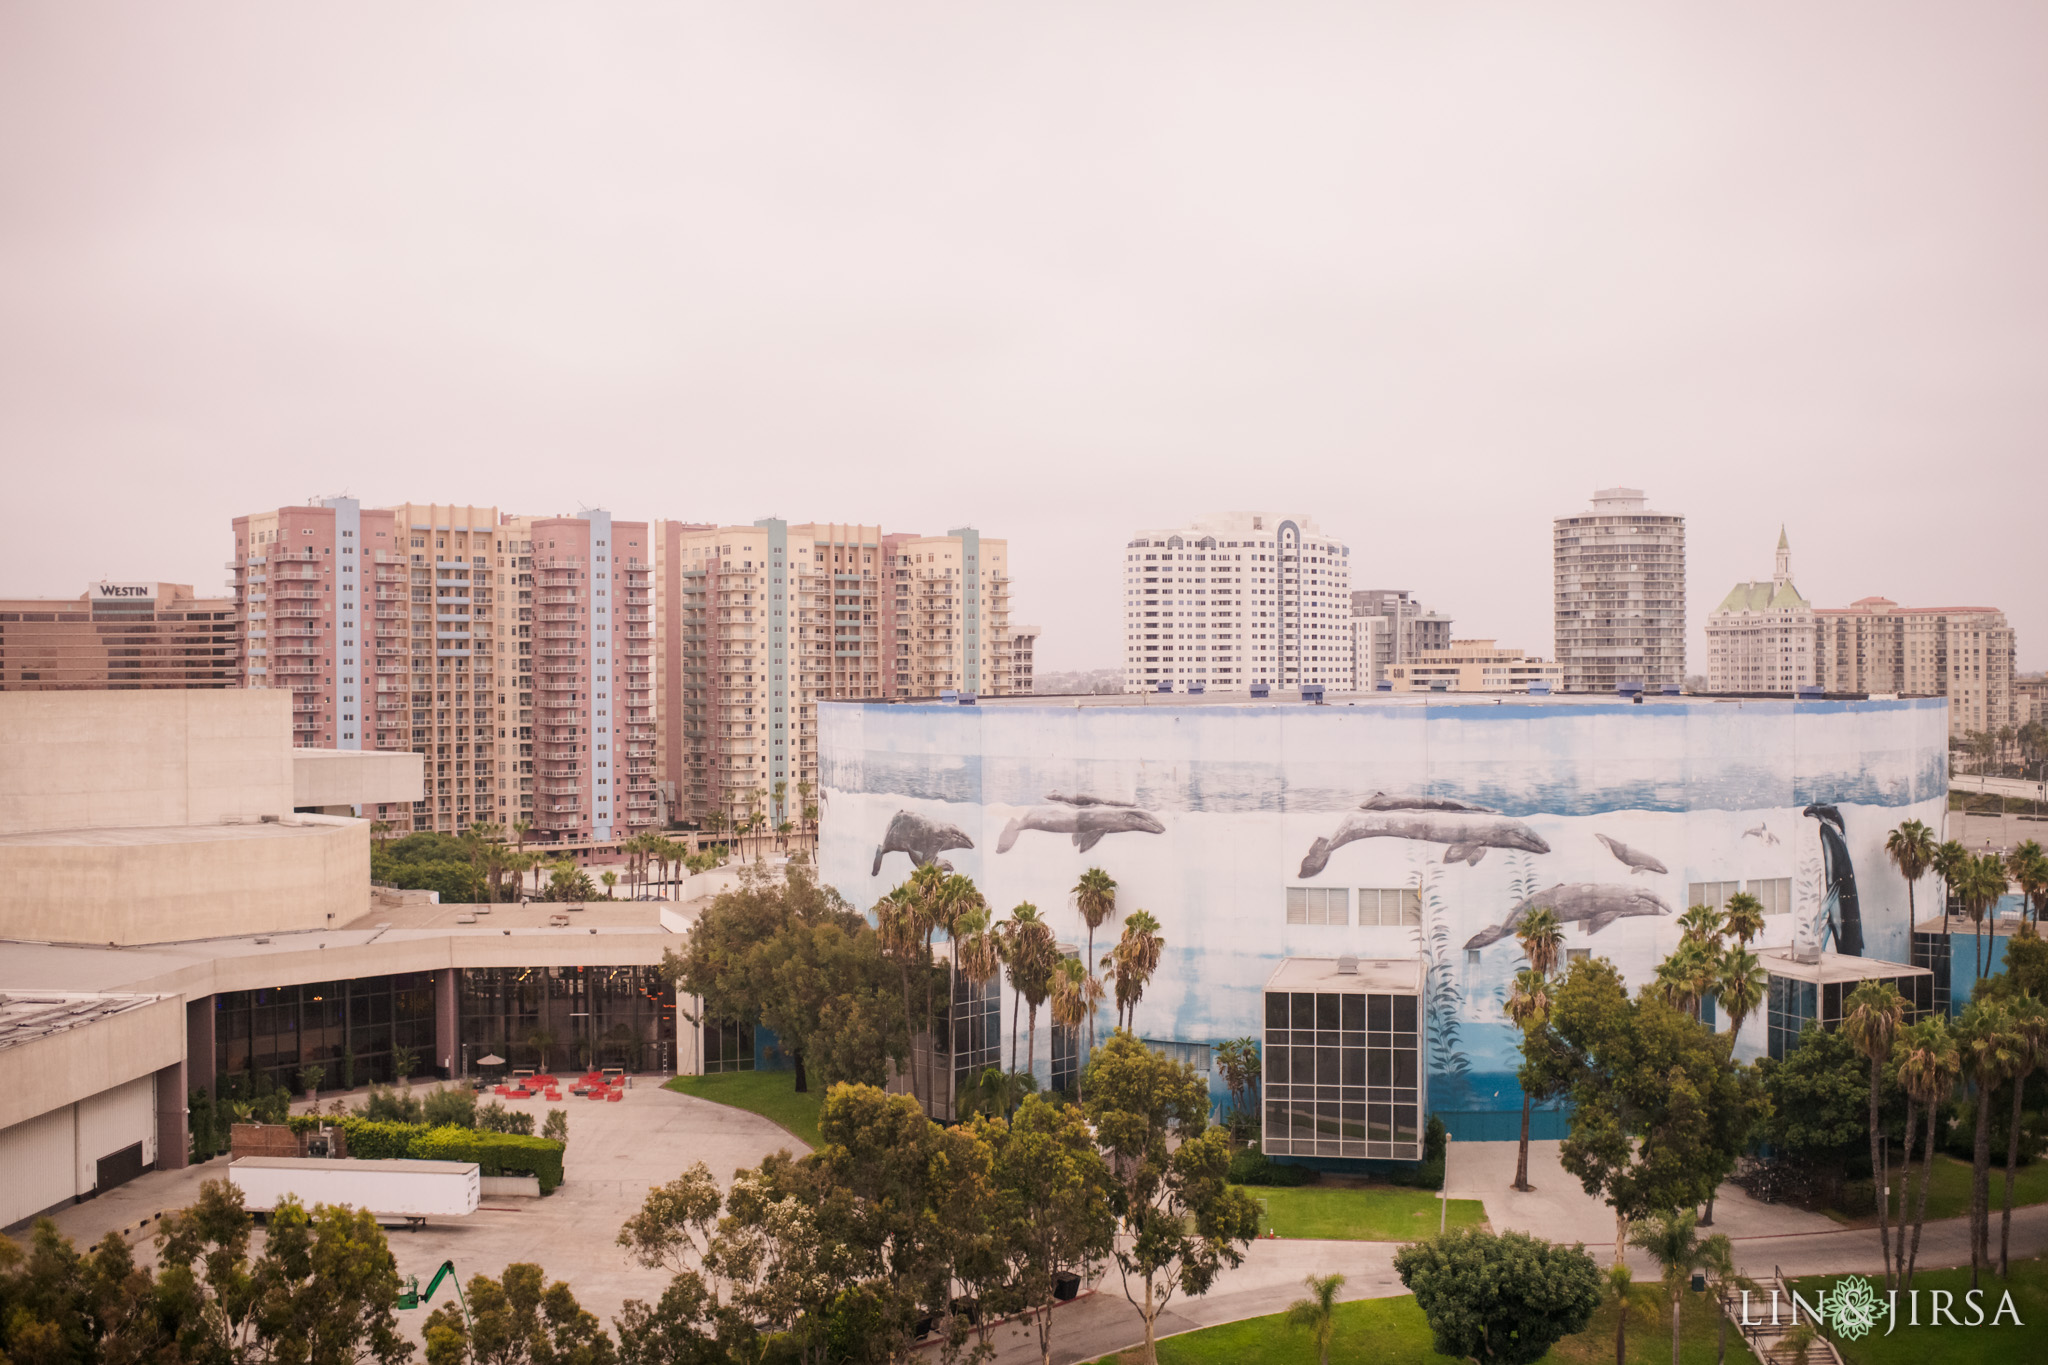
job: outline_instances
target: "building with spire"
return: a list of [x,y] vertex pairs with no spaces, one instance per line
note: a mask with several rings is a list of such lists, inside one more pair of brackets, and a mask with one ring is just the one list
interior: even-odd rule
[[1815,609],[1799,592],[1791,577],[1789,540],[1782,526],[1772,579],[1738,582],[1710,616],[1706,625],[1709,691],[1720,693],[1791,693],[1819,682]]

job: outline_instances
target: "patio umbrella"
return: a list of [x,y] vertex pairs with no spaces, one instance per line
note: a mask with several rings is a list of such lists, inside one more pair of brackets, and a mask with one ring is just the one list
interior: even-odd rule
[[493,1053],[478,1059],[477,1065],[486,1067],[505,1065],[506,1059]]

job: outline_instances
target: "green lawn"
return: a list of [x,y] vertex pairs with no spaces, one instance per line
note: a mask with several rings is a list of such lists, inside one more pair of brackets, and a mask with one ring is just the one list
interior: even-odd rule
[[[1971,1164],[1939,1153],[1935,1159],[1933,1183],[1928,1193],[1926,1218],[1933,1220],[1967,1216],[1970,1200]],[[2037,1161],[2016,1171],[2014,1181],[2014,1207],[2048,1202],[2048,1162]],[[1996,1154],[1990,1173],[1990,1197],[1995,1218],[2002,1207],[2004,1179],[2002,1151]],[[1831,1217],[1850,1226],[1875,1226],[1875,1214],[1851,1220],[1829,1211]],[[1896,1218],[1903,1184],[1897,1171],[1893,1172],[1892,1214]],[[1914,1208],[1917,1208],[1921,1163],[1916,1155],[1912,1178]]]
[[774,1121],[813,1148],[821,1144],[817,1123],[823,1094],[818,1088],[802,1094],[794,1092],[794,1073],[787,1071],[756,1071],[697,1076],[676,1076],[664,1084],[666,1089],[753,1112]]
[[[1979,1326],[1910,1326],[1910,1306],[1901,1295],[1898,1325],[1886,1336],[1883,1324],[1859,1341],[1834,1340],[1848,1365],[1919,1365],[1923,1362],[1938,1362],[1942,1365],[2007,1365],[2011,1362],[2048,1360],[2048,1258],[2014,1261],[2009,1284],[1989,1274],[1982,1275],[1984,1324]],[[1923,1324],[1930,1323],[1934,1289],[1954,1294],[1952,1309],[1959,1323],[1972,1320],[1963,1300],[1970,1283],[1969,1269],[1935,1271],[1915,1270],[1914,1283]],[[2005,1291],[2010,1290],[2022,1327],[2011,1326],[2010,1314],[1996,1329],[1990,1325]],[[1816,1292],[1834,1288],[1835,1276],[1795,1279],[1791,1284],[1809,1298]],[[1993,1224],[1994,1253],[1997,1229]]]
[[[1281,1237],[1405,1242],[1436,1234],[1440,1220],[1439,1201],[1434,1192],[1404,1187],[1350,1187],[1317,1185],[1300,1187],[1242,1186],[1243,1191],[1262,1203],[1268,1216],[1262,1220],[1261,1232],[1269,1227]],[[1453,1228],[1477,1225],[1486,1219],[1482,1200],[1451,1199],[1447,1222]]]
[[[1332,1361],[1369,1361],[1376,1365],[1453,1365],[1452,1359],[1435,1353],[1426,1320],[1411,1296],[1354,1301],[1338,1305],[1338,1327],[1330,1352]],[[1279,1314],[1214,1327],[1163,1339],[1159,1344],[1160,1365],[1315,1365],[1317,1355],[1307,1334],[1289,1329]],[[1668,1302],[1657,1287],[1638,1287],[1644,1303],[1638,1313],[1655,1312],[1657,1326],[1632,1325],[1627,1340],[1629,1365],[1667,1365],[1670,1360]],[[1610,1365],[1614,1358],[1614,1318],[1612,1309],[1602,1309],[1585,1332],[1562,1341],[1543,1359],[1549,1365]],[[1681,1365],[1713,1365],[1717,1358],[1717,1323],[1708,1297],[1688,1294],[1682,1320]],[[1730,1330],[1727,1359],[1735,1365],[1754,1365],[1738,1332]]]

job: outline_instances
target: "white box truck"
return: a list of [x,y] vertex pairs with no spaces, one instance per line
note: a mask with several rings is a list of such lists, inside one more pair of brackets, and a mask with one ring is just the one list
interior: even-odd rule
[[267,1213],[292,1194],[309,1210],[316,1204],[341,1205],[368,1210],[380,1219],[420,1225],[429,1216],[465,1216],[479,1208],[480,1169],[477,1163],[402,1159],[386,1160],[249,1157],[231,1162],[228,1179],[242,1191],[245,1209]]

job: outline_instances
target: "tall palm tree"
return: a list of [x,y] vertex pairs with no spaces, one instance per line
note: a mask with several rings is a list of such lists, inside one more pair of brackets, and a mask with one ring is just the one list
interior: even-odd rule
[[1320,1365],[1329,1365],[1329,1349],[1335,1326],[1336,1295],[1345,1282],[1345,1275],[1333,1273],[1325,1276],[1309,1275],[1304,1280],[1310,1296],[1297,1300],[1287,1308],[1285,1318],[1288,1326],[1309,1331],[1317,1348]]
[[1909,924],[1916,921],[1915,889],[1918,881],[1933,867],[1937,846],[1929,827],[1917,819],[1908,819],[1887,834],[1885,845],[1886,855],[1909,885]]
[[817,807],[811,800],[816,787],[808,778],[801,778],[796,785],[803,831],[807,838],[812,836],[812,829],[817,819]]
[[1931,860],[1932,869],[1942,881],[1944,889],[1943,905],[1944,935],[1948,930],[1947,919],[1960,908],[1961,892],[1960,883],[1973,861],[1973,857],[1959,841],[1947,840],[1938,845]]
[[1657,1263],[1670,1300],[1673,1365],[1680,1365],[1682,1295],[1693,1271],[1711,1269],[1730,1258],[1728,1238],[1720,1233],[1702,1240],[1697,1234],[1697,1215],[1689,1210],[1660,1214],[1643,1221],[1631,1231],[1630,1242],[1647,1252]]
[[1757,957],[1739,943],[1725,949],[1719,960],[1719,969],[1714,992],[1721,1005],[1729,1013],[1731,1049],[1743,1023],[1763,1003],[1768,987],[1768,973]]
[[[1936,1015],[1906,1028],[1902,1036],[1897,1076],[1908,1097],[1906,1165],[1907,1181],[1903,1181],[1899,1205],[1900,1249],[1903,1254],[1900,1290],[1910,1292],[1931,1181],[1938,1134],[1938,1114],[1952,1093],[1961,1069],[1959,1053],[1947,1019]],[[1910,1181],[1911,1137],[1915,1107],[1924,1113],[1926,1133],[1922,1172],[1910,1246],[1904,1241]]]
[[527,835],[531,832],[533,826],[530,821],[522,819],[513,823],[511,829],[515,837],[517,851],[524,852],[524,846]]
[[929,955],[920,903],[911,886],[905,882],[879,899],[874,908],[876,926],[883,952],[897,963],[901,982],[903,1019],[907,1035],[912,1039],[909,1067],[912,1094],[922,1105],[926,1099],[919,1087],[920,1068],[916,1065],[912,981],[912,970],[915,965],[924,975],[929,965]]
[[1751,941],[1761,935],[1765,927],[1765,914],[1760,901],[1749,892],[1739,892],[1727,897],[1723,912],[1723,926],[1725,933],[1746,949]]
[[1560,964],[1563,949],[1564,931],[1553,910],[1543,906],[1526,916],[1515,933],[1531,971],[1547,978],[1555,975]]
[[1956,889],[1975,928],[1973,954],[1976,975],[1980,978],[1987,974],[1991,947],[1983,944],[1983,927],[1985,919],[1992,916],[1999,901],[2008,891],[2005,863],[1997,854],[1987,852],[1979,856],[1969,858],[1962,869]]
[[[1104,996],[1102,984],[1078,959],[1061,957],[1058,972],[1054,975],[1051,1002],[1052,1021],[1057,1026],[1077,1030],[1093,1016]],[[1076,1099],[1080,1099],[1081,1085],[1077,1074]]]
[[1998,1273],[2001,1279],[2008,1277],[2010,1231],[2015,1173],[2018,1162],[2026,1077],[2048,1064],[2048,1008],[2030,996],[2025,996],[2013,1008],[2010,1028],[2012,1055],[2008,1077],[2014,1090],[2006,1159]]
[[[1552,1003],[1552,983],[1549,977],[1532,967],[1517,972],[1511,991],[1503,1005],[1504,1012],[1527,1039],[1532,1031],[1546,1026]],[[1528,1158],[1532,1101],[1528,1091],[1523,1091],[1520,1139],[1516,1176],[1511,1188],[1525,1192],[1533,1189],[1528,1180]]]
[[[1028,1048],[1025,1070],[1035,1076],[1035,1040],[1036,1014],[1050,993],[1060,957],[1054,935],[1034,904],[1023,902],[1012,910],[1007,938],[1009,977],[1015,1000],[1029,1007]],[[1012,1071],[1016,1070],[1016,1019],[1013,1005]]]
[[1694,905],[1677,918],[1676,922],[1685,939],[1698,943],[1717,946],[1723,932],[1724,918],[1722,912],[1706,905]]
[[1884,1168],[1879,1113],[1884,1064],[1889,1058],[1904,1015],[1905,1003],[1891,981],[1869,981],[1858,987],[1847,999],[1841,1026],[1844,1037],[1870,1061],[1868,1124],[1874,1188],[1878,1191],[1877,1210],[1887,1291],[1896,1287],[1887,1219],[1889,1182]]
[[[1073,890],[1077,908],[1087,928],[1087,950],[1084,962],[1092,964],[1095,960],[1093,938],[1096,931],[1115,914],[1117,883],[1101,868],[1091,868],[1082,873]],[[1092,1053],[1094,1042],[1094,1022],[1092,1016],[1088,1020],[1088,1049]]]
[[1699,1019],[1705,988],[1715,979],[1718,957],[1706,943],[1694,938],[1685,938],[1657,968],[1656,981],[1667,1003]]
[[1134,1027],[1135,1009],[1152,974],[1156,969],[1164,942],[1159,933],[1160,926],[1155,917],[1143,910],[1137,910],[1126,918],[1123,932],[1118,942],[1103,958],[1100,964],[1113,980],[1119,1027]]
[[2031,923],[2038,930],[2043,910],[2048,907],[2048,857],[2039,842],[2030,839],[2019,843],[2005,859],[2012,882],[2016,883],[2025,899],[2025,909],[2031,911]]
[[2011,1007],[2001,999],[1972,1001],[1959,1022],[1957,1031],[1964,1072],[1976,1089],[1976,1117],[1970,1221],[1972,1256],[1972,1289],[1977,1288],[1980,1267],[1988,1262],[1989,1110],[1993,1092],[2015,1069],[2017,1060]]

